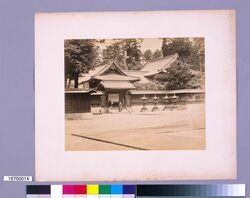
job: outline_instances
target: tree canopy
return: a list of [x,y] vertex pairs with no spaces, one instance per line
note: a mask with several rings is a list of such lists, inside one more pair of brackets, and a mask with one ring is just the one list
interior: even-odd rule
[[153,52],[149,49],[145,51],[143,55],[146,61],[152,60],[153,56]]
[[141,45],[142,39],[115,39],[113,43],[105,48],[102,53],[103,60],[113,60],[117,61],[119,65],[125,69],[136,70],[140,64],[141,54],[142,54],[140,49]]
[[201,88],[201,85],[198,80],[202,78],[195,74],[194,74],[188,65],[180,60],[179,60],[174,64],[172,65],[165,70],[165,72],[162,72],[154,76],[154,79],[162,83],[165,87],[165,89],[170,90],[186,89],[195,88]]
[[74,84],[76,89],[78,86],[78,78],[81,72],[82,73],[86,73],[96,64],[100,62],[98,48],[95,44],[96,40],[65,40],[65,46],[64,50],[65,54],[65,87],[67,79],[76,81],[75,82]]
[[182,61],[191,65],[192,69],[197,70],[204,71],[205,59],[205,51],[204,38],[191,38],[193,39],[187,38],[163,38],[162,41],[162,48],[161,46],[162,53],[164,57],[170,55],[177,53]]
[[154,51],[152,57],[153,60],[158,60],[156,59],[162,58],[163,54],[162,56],[162,51],[158,49]]

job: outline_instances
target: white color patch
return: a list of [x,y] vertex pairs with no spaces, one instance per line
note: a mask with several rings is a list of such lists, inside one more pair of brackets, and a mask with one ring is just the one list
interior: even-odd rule
[[63,196],[63,189],[62,191],[63,186],[61,185],[51,185],[51,198],[62,198]]

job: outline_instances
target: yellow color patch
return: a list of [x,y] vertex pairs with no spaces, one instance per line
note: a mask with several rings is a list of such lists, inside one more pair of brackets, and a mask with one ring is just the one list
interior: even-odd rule
[[87,185],[87,194],[99,194],[99,185]]

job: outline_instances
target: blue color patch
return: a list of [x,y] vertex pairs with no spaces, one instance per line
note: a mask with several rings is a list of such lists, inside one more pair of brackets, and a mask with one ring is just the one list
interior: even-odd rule
[[135,194],[135,185],[123,185],[123,194]]
[[121,185],[111,185],[111,194],[123,194],[123,186]]

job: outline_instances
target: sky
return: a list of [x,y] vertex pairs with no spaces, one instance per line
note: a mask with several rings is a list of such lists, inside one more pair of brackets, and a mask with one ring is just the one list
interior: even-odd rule
[[[141,48],[140,48],[142,52],[144,52],[149,49],[153,52],[154,51],[158,49],[161,49],[162,41],[161,39],[155,38],[145,38],[141,44]],[[112,39],[106,39],[104,44],[99,44],[100,50],[105,49],[106,46],[110,45],[113,41]]]
[[147,50],[148,49],[152,49],[150,50],[154,51],[158,49],[161,49],[162,44],[162,40],[157,38],[150,38],[148,39],[144,39],[144,40],[141,46],[141,51],[143,51],[143,52]]

